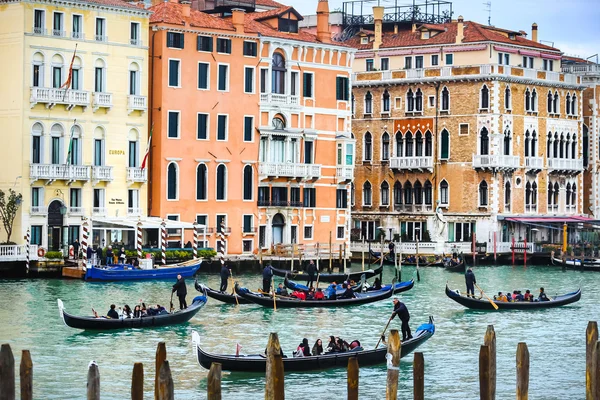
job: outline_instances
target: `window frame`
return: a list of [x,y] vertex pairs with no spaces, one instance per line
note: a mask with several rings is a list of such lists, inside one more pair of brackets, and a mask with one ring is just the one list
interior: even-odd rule
[[[314,72],[306,71],[308,72],[303,72],[302,77],[302,94],[305,99],[315,99],[315,74]],[[311,76],[310,81],[310,96],[306,96],[306,88],[307,90],[306,82],[306,78],[307,74]]]
[[[197,73],[197,90],[204,91],[210,91],[211,87],[211,64],[207,62],[200,61],[196,64],[198,64]],[[201,88],[200,85],[200,67],[201,63],[203,65],[207,65],[206,78],[207,83],[207,87],[205,88]]]
[[[179,50],[183,50],[185,46],[185,35],[183,32],[179,32],[167,31],[166,33],[165,44],[166,48],[171,49]],[[169,35],[178,35],[181,39],[181,47],[175,47],[169,46]]]
[[[166,167],[166,188],[165,193],[167,202],[168,201],[179,201],[179,198],[180,178],[179,164],[175,161],[169,161]],[[175,165],[176,176],[176,180],[175,185],[176,183],[175,192],[175,198],[170,200],[169,195],[169,168],[171,164]]]
[[[243,45],[243,56],[246,57],[252,58],[256,58],[258,54],[258,47],[257,42],[254,41],[244,40]],[[249,43],[253,45],[253,54],[246,54],[246,43]]]
[[[177,139],[181,139],[181,110],[167,110],[167,139],[171,139],[175,140]],[[177,113],[178,115],[177,130],[177,135],[176,137],[172,137],[169,135],[170,131],[170,114],[172,113]]]
[[[448,182],[445,178],[443,178],[438,185],[439,193],[440,206],[443,207],[448,208],[450,204],[450,186]],[[445,197],[442,195],[442,183],[446,182],[446,200],[447,200],[445,203],[441,200]]]
[[[242,233],[247,233],[245,234],[252,233],[253,233],[254,223],[254,214],[242,214]],[[250,230],[248,231],[245,230],[245,223],[246,217],[250,217],[250,227],[249,225]]]
[[[231,73],[230,64],[228,63],[218,63],[217,66],[217,91],[222,93],[229,92],[230,90],[230,77]],[[223,66],[227,68],[227,70],[225,80],[226,89],[220,89],[220,85],[221,67]]]
[[[248,143],[253,143],[255,142],[254,137],[254,122],[255,116],[253,115],[244,115],[243,118],[243,142]],[[251,130],[250,134],[251,140],[246,140],[246,121],[248,118],[252,119],[251,126]]]
[[[229,126],[229,114],[222,113],[218,113],[217,115],[216,122],[216,141],[221,142],[227,142],[228,140]],[[220,118],[218,117],[222,117],[224,116],[225,118],[225,138],[223,139],[219,139],[219,122]]]
[[[213,52],[214,48],[214,40],[213,36],[209,35],[197,35],[197,44],[196,49],[198,52],[211,53]],[[202,43],[202,39],[200,38],[206,38],[210,39],[210,43],[209,50],[204,50],[199,48],[201,43]]]
[[[243,89],[245,94],[255,94],[256,92],[256,67],[252,66],[244,66],[244,82]],[[248,77],[247,72],[248,70],[252,70],[252,74],[251,91],[247,91],[247,83],[248,85],[247,78]]]
[[[454,65],[453,62],[453,53],[445,53],[444,61],[446,66],[450,66]],[[450,60],[450,62],[447,61]]]
[[372,58],[368,58],[366,59],[365,60],[365,71],[368,72],[372,72],[375,70],[374,65],[374,59]]
[[[314,240],[314,225],[309,225],[305,224],[303,227],[303,240]],[[307,236],[306,234],[307,230],[305,229],[310,228],[310,236]]]
[[[216,165],[215,174],[215,201],[218,202],[226,202],[228,199],[228,169],[226,164],[224,163],[220,163]],[[219,183],[218,174],[218,170],[220,166],[223,166],[225,171],[224,176],[224,178],[223,199],[219,199],[218,196],[218,187]]]
[[[168,61],[168,72],[167,77],[168,77],[167,81],[169,89],[170,88],[181,88],[181,59],[173,58],[169,58]],[[177,85],[175,86],[171,85],[171,62],[174,61],[178,62],[177,66]]]
[[[216,43],[215,47],[217,52],[217,54],[227,55],[231,55],[232,53],[232,41],[230,38],[218,37]],[[228,43],[228,47],[226,44],[225,49],[227,51],[228,49],[228,52],[224,52],[219,51],[219,43],[223,43],[224,40],[224,43]]]
[[[209,141],[210,139],[210,113],[202,112],[197,112],[196,121],[196,140],[203,141]],[[198,137],[199,129],[199,121],[198,116],[200,115],[205,115],[207,116],[206,121],[206,138],[200,138]]]
[[[430,58],[430,65],[433,66],[439,66],[439,54],[432,54]],[[435,58],[435,64],[434,61],[434,56]]]

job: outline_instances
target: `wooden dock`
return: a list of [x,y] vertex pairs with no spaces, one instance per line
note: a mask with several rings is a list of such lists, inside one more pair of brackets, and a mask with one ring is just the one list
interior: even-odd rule
[[76,265],[72,262],[66,265],[62,269],[62,277],[68,278],[79,279],[83,279],[85,275],[85,271],[83,266],[83,262],[80,260],[78,260]]

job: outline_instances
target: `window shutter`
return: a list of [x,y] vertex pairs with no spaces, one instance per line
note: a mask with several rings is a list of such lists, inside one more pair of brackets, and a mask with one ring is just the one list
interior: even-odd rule
[[447,130],[445,130],[442,132],[441,153],[440,159],[445,159],[445,160],[449,159],[449,134]]
[[342,91],[341,84],[342,86],[342,82],[340,77],[337,77],[336,80],[336,99],[338,100],[342,100],[342,94],[341,96]]
[[308,97],[307,94],[307,82],[308,76],[305,72],[303,75],[303,95],[304,97]]

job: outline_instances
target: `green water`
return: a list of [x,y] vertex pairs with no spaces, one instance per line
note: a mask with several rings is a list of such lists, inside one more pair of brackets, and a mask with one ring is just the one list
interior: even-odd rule
[[[131,373],[134,362],[144,362],[146,398],[152,399],[155,349],[158,341],[165,341],[175,384],[175,399],[206,399],[206,372],[199,366],[191,346],[191,329],[198,330],[207,351],[218,353],[233,353],[237,343],[241,343],[243,353],[263,352],[270,331],[278,331],[283,350],[289,354],[305,336],[312,345],[316,339],[336,335],[348,340],[358,338],[367,349],[375,344],[392,308],[391,300],[352,308],[305,310],[281,309],[276,312],[253,305],[229,306],[210,299],[208,305],[187,325],[157,329],[125,331],[113,333],[85,333],[65,327],[59,316],[56,299],[62,299],[67,310],[74,314],[89,314],[91,307],[105,311],[110,303],[133,304],[141,298],[147,303],[168,304],[172,282],[97,283],[69,280],[0,280],[0,342],[11,344],[18,365],[22,348],[31,350],[34,366],[34,399],[85,399],[87,365],[93,359],[100,365],[102,399],[124,399],[129,397]],[[477,267],[475,271],[479,285],[490,292],[545,287],[549,295],[569,292],[581,286],[583,294],[580,302],[557,309],[532,311],[498,312],[469,311],[446,297],[443,290],[446,281],[464,291],[464,276],[437,268],[421,268],[421,280],[412,290],[401,295],[410,310],[413,330],[431,315],[435,316],[436,334],[420,350],[425,354],[425,397],[436,399],[470,399],[478,397],[478,353],[487,325],[492,323],[496,328],[498,367],[497,399],[514,398],[516,349],[518,342],[527,341],[531,359],[530,398],[550,400],[580,399],[585,397],[585,331],[588,321],[598,319],[600,273],[564,271],[551,267]],[[346,372],[342,369],[300,374],[286,374],[286,397],[294,399],[346,398]],[[232,373],[223,377],[223,398],[228,399],[259,399],[263,397],[264,377],[259,374]],[[360,399],[385,398],[386,368],[381,366],[360,369]],[[412,398],[412,356],[402,360],[399,386],[400,398]],[[244,285],[256,290],[261,277],[254,275],[237,276]],[[218,276],[199,274],[199,280],[218,288]],[[403,268],[404,280],[414,274],[414,268]],[[188,281],[188,302],[195,293],[192,282]],[[393,267],[387,267],[383,279],[391,280]],[[394,320],[392,327],[399,328],[399,320]]]

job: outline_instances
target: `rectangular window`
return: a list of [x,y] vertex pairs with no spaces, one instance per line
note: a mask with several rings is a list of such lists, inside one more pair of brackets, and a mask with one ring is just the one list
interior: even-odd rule
[[253,123],[254,117],[250,116],[245,116],[244,119],[244,142],[252,142],[253,140]]
[[198,225],[202,225],[202,226],[206,227],[207,223],[207,215],[197,215],[196,218],[196,222]]
[[96,166],[100,166],[104,165],[103,154],[103,140],[99,139],[95,139],[94,142],[94,165]]
[[180,61],[178,60],[174,60],[170,59],[169,62],[169,69],[168,73],[169,77],[169,87],[180,87]]
[[42,77],[41,66],[39,65],[33,65],[33,81],[32,86],[35,87],[40,87],[41,85],[41,75]]
[[313,142],[311,141],[305,141],[304,144],[304,163],[307,164],[313,164],[314,160],[313,159]]
[[243,232],[246,233],[252,233],[253,231],[253,215],[243,215]]
[[[94,189],[93,194],[93,207],[94,209],[103,208],[104,206],[104,189]],[[100,210],[95,210],[96,212]]]
[[299,75],[298,72],[293,71],[291,74],[291,81],[290,94],[293,96],[298,96]]
[[81,189],[77,188],[73,188],[71,189],[70,190],[70,203],[69,203],[71,208],[76,208],[81,207]]
[[340,240],[344,239],[345,235],[345,227],[343,226],[338,226],[337,229],[336,239]]
[[347,207],[347,190],[345,189],[337,189],[336,192],[336,208],[341,209],[346,209]]
[[217,140],[220,141],[227,141],[228,125],[227,127],[228,121],[228,116],[226,115],[218,115],[217,128]]
[[198,113],[197,116],[197,139],[202,140],[207,140],[208,138],[208,132],[209,128],[208,124],[209,118],[209,114],[202,113]]
[[412,67],[412,57],[410,56],[408,56],[404,58],[405,62],[405,69],[411,69]]
[[312,208],[316,207],[316,188],[304,188],[303,193],[303,206]]
[[381,68],[379,68],[383,71],[385,71],[389,70],[389,58],[381,58],[380,63]]
[[208,90],[210,88],[209,85],[210,80],[209,78],[210,64],[206,63],[199,63],[198,66],[198,89],[204,90]]
[[253,240],[251,239],[244,239],[246,240],[242,240],[242,249],[243,253],[251,253],[253,250]]
[[499,52],[498,55],[498,64],[503,65],[510,65],[510,55],[509,53],[505,53]]
[[137,213],[139,208],[139,190],[135,189],[129,189],[128,192],[128,207],[132,212],[133,213]]
[[218,91],[228,91],[229,89],[229,70],[228,65],[219,65],[218,68]]
[[298,21],[296,20],[291,19],[287,18],[279,18],[278,21],[278,29],[280,32],[293,33],[298,33]]
[[79,39],[83,39],[83,35],[82,16],[80,15],[73,15],[72,18],[72,38]]
[[54,12],[53,17],[53,36],[64,36],[63,29],[64,31],[64,26],[63,22],[64,14],[59,12]]
[[297,207],[302,206],[302,203],[300,197],[300,188],[298,187],[291,187],[290,190],[290,205],[293,207]]
[[106,22],[104,18],[96,18],[95,35],[95,40],[98,41],[102,41],[102,42],[107,40],[106,35]]
[[180,112],[178,111],[169,111],[168,114],[168,138],[179,138],[179,130],[180,116]]
[[461,136],[465,136],[469,135],[469,124],[467,123],[463,123],[459,124],[459,135]]
[[61,164],[61,138],[59,137],[52,137],[51,140],[51,163],[56,165],[57,164]]
[[139,95],[138,80],[138,71],[129,71],[129,94],[132,95]]
[[209,36],[198,36],[197,39],[197,49],[198,51],[211,52],[213,51],[213,38]]
[[420,69],[424,68],[423,67],[423,56],[415,56],[415,68]]
[[[215,231],[218,233],[222,233],[220,232],[226,233],[227,223],[227,215],[223,214],[217,214],[216,217],[216,227]],[[224,231],[223,227],[224,228],[226,229]]]
[[79,139],[77,138],[71,138],[70,149],[69,148],[70,156],[70,161],[69,161],[71,165],[79,165],[80,163],[80,157],[79,152],[80,148],[79,143]]
[[130,44],[135,46],[139,46],[141,44],[140,37],[140,24],[136,22],[131,22],[130,27]]
[[304,81],[303,88],[303,96],[308,98],[312,98],[313,96],[313,74],[311,73],[303,73],[303,83]]
[[448,65],[453,65],[453,54],[445,54],[445,64]]
[[53,74],[53,88],[60,88],[62,84],[62,68],[60,67],[54,67],[52,68]]
[[217,51],[218,53],[227,54],[231,54],[231,39],[217,38]]
[[42,244],[42,226],[38,225],[32,225],[31,228],[31,244],[41,246]]
[[43,202],[39,200],[43,200],[41,194],[42,192],[42,188],[37,187],[33,188],[32,187],[32,192],[31,203],[32,207],[40,207],[41,203]]
[[41,155],[42,151],[41,146],[41,136],[32,136],[32,163],[37,164],[41,163]]
[[167,32],[167,47],[172,48],[184,49],[184,35],[183,33],[171,32]]
[[34,34],[44,34],[45,24],[45,11],[43,10],[34,10]]
[[372,59],[367,59],[366,62],[366,70],[367,72],[375,70],[374,69],[374,60]]
[[244,92],[247,93],[254,93],[254,68],[252,67],[245,67],[244,70],[245,71],[244,78]]
[[349,83],[349,79],[346,77],[337,77],[336,80],[336,99],[339,100],[344,101],[348,101],[350,97]]
[[267,93],[267,91],[268,69],[261,69],[260,72],[260,92],[263,93]]
[[96,67],[94,73],[95,71],[94,82],[94,90],[96,93],[100,93],[104,92],[104,68],[98,67]]
[[439,63],[439,55],[435,54],[433,55],[431,55],[431,66],[437,66]]
[[257,43],[255,42],[244,41],[243,50],[243,54],[244,56],[255,57],[257,56]]
[[307,240],[312,240],[313,238],[313,226],[305,226],[304,229],[304,239]]
[[137,167],[138,165],[138,142],[136,141],[129,141],[129,153],[128,166],[132,168]]

